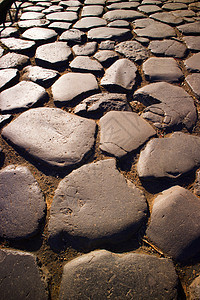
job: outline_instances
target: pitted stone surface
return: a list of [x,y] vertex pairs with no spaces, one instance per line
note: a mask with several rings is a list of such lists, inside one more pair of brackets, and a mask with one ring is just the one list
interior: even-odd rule
[[185,79],[188,84],[194,93],[197,98],[200,98],[200,74],[193,73],[195,74],[188,75]]
[[126,42],[122,42],[115,46],[115,51],[116,51],[121,54],[122,54],[127,58],[134,61],[138,61],[147,59],[149,56],[148,52],[145,47],[140,44],[139,42],[135,41],[124,41]]
[[129,29],[121,28],[103,27],[99,27],[101,28],[94,28],[89,30],[88,35],[88,39],[91,40],[101,41],[106,40],[114,40],[119,41],[124,40],[131,36],[131,33]]
[[34,299],[43,300],[47,300],[48,296],[44,282],[41,278],[39,267],[37,264],[37,258],[32,254],[25,252],[10,250],[0,249],[0,279],[1,283],[0,288],[1,299],[4,300],[9,299],[13,299],[24,300],[25,298],[29,300],[36,300]]
[[97,42],[89,42],[83,45],[74,45],[72,49],[75,55],[84,55],[86,56],[93,55],[96,51],[98,45]]
[[89,97],[85,99],[78,105],[76,107],[74,111],[76,114],[87,117],[101,117],[105,112],[114,110],[119,111],[131,111],[131,109],[129,105],[125,94],[111,93],[99,93],[101,94],[96,94]]
[[[95,299],[97,298],[106,299],[110,297],[110,291],[112,291],[112,298],[115,299],[120,298],[127,299],[142,299],[146,300],[151,299],[177,299],[177,276],[172,261],[168,259],[161,259],[152,255],[131,253],[123,254],[117,254],[109,252],[105,250],[99,250],[84,255],[71,261],[64,266],[60,292],[60,299],[79,299],[81,295],[85,294],[88,299]],[[87,282],[88,283],[83,279],[87,278]],[[98,277],[98,281],[94,280]]]
[[23,69],[22,80],[29,80],[34,82],[42,86],[47,87],[51,86],[54,82],[59,76],[59,73],[56,71],[49,69],[45,69],[41,67],[37,66],[28,66]]
[[127,20],[132,21],[138,19],[145,18],[145,16],[141,13],[133,10],[117,9],[118,10],[114,10],[106,12],[103,16],[104,19],[110,22],[116,20]]
[[70,63],[70,67],[73,71],[93,73],[95,74],[99,74],[103,73],[103,67],[97,60],[93,59],[88,56],[78,56]]
[[77,13],[75,12],[69,12],[65,11],[67,12],[57,12],[46,15],[46,18],[51,21],[58,21],[73,22],[77,20],[78,18]]
[[37,41],[48,41],[54,39],[56,39],[57,35],[57,34],[54,30],[46,28],[34,27],[33,28],[27,29],[22,35],[23,38],[32,40]]
[[189,191],[179,186],[175,186],[162,192],[154,201],[150,223],[147,229],[147,236],[150,241],[164,252],[169,255],[175,260],[182,261],[186,261],[198,252],[200,247],[199,243],[200,233],[200,226],[198,221],[200,216],[200,203],[198,198]]
[[35,60],[37,65],[48,68],[57,69],[57,70],[61,67],[65,67],[66,70],[67,66],[67,63],[72,53],[70,48],[67,44],[66,42],[55,42],[53,43],[49,43],[41,46],[37,48],[35,56]]
[[156,134],[156,132],[149,123],[135,113],[133,112],[128,112],[110,111],[100,119],[99,126],[100,124],[100,149],[103,151],[120,158],[128,153],[137,149],[143,144],[151,137]]
[[25,112],[3,129],[2,134],[4,137],[36,159],[51,166],[63,167],[72,166],[82,161],[83,157],[92,149],[94,142],[94,137],[96,125],[94,121],[75,116],[60,109],[56,108],[35,108],[37,109],[32,109]]
[[189,71],[194,72],[200,72],[200,52],[198,53],[197,53],[192,56],[186,60],[184,62],[185,66]]
[[94,56],[94,58],[96,58],[103,66],[107,67],[109,66],[113,63],[119,58],[118,54],[114,51],[110,50],[100,50],[102,51],[98,51]]
[[160,138],[154,139],[148,142],[144,150],[141,151],[137,167],[138,173],[140,177],[147,178],[162,178],[160,177],[176,178],[180,177],[184,173],[191,171],[196,167],[200,167],[200,138],[198,137],[182,133],[183,132],[174,132],[170,137],[166,138]]
[[86,18],[82,18],[75,23],[73,27],[73,28],[82,30],[86,31],[93,28],[98,27],[103,27],[107,25],[107,24],[106,20],[101,19],[103,18],[95,17],[84,17]]
[[1,42],[8,48],[12,51],[14,51],[20,53],[28,54],[31,49],[35,46],[35,42],[33,41],[28,41],[12,37],[8,38],[5,38],[1,39]]
[[0,69],[15,68],[21,69],[26,65],[27,65],[29,61],[29,57],[21,54],[13,53],[8,53],[4,55],[0,58]]
[[144,197],[134,184],[127,180],[120,174],[116,168],[114,159],[109,159],[86,165],[74,171],[63,179],[60,183],[55,193],[54,199],[51,207],[49,224],[50,242],[51,247],[61,249],[69,238],[73,246],[76,242],[78,247],[92,247],[95,245],[101,244],[107,241],[118,241],[126,239],[130,234],[133,235],[138,231],[146,216],[147,205]]
[[31,237],[37,233],[39,229],[40,224],[45,215],[45,211],[46,205],[41,191],[37,182],[30,172],[27,167],[10,165],[0,171],[0,184],[1,188],[0,203],[1,210],[0,211],[0,217],[2,221],[0,227],[0,237],[13,240],[20,239],[26,239]]
[[102,41],[99,46],[99,49],[102,50],[114,50],[115,48],[115,41],[109,40],[105,40],[107,41]]
[[98,90],[98,84],[96,79],[94,75],[92,74],[72,73],[69,73],[62,75],[52,86],[53,99],[56,102],[64,103],[72,101],[75,98],[95,91]]
[[200,51],[200,36],[187,36],[183,37],[183,39],[184,40],[186,44],[188,49],[194,50],[196,51]]
[[169,84],[170,83],[161,82],[159,83],[153,83],[145,86],[137,90],[134,94],[133,99],[139,101],[148,107],[143,111],[142,116],[146,119],[154,123],[154,127],[155,126],[159,128],[164,128],[181,125],[186,127],[187,129],[191,129],[194,125],[197,119],[197,114],[193,99],[183,88]]
[[103,6],[99,5],[91,5],[89,6],[84,6],[81,14],[81,18],[88,17],[100,17],[103,13]]
[[125,90],[131,90],[135,84],[136,75],[137,69],[134,63],[128,59],[124,58],[125,59],[120,59],[118,60],[114,63],[105,71],[105,75],[104,76],[101,80],[101,85],[105,87],[106,88],[112,87],[119,88]]
[[66,42],[74,44],[77,43],[82,43],[82,41],[86,40],[86,36],[85,33],[77,29],[70,29],[68,30],[63,32],[59,38],[60,41],[68,41]]
[[179,58],[183,58],[185,55],[187,49],[185,45],[175,40],[164,40],[162,41],[154,41],[150,42],[149,47],[149,48],[153,54],[167,56]]
[[147,60],[143,65],[143,71],[147,80],[152,81],[164,81],[172,83],[173,82],[178,82],[183,76],[183,74],[174,58],[158,58],[152,57]]
[[17,80],[19,76],[19,73],[17,69],[2,69],[4,70],[0,70],[0,91],[1,91],[11,86],[16,83]]
[[165,23],[169,25],[178,25],[182,23],[183,21],[184,20],[180,17],[175,16],[173,13],[169,12],[157,12],[159,13],[155,13],[151,15],[150,14],[150,18],[152,18],[156,20],[157,21],[159,21]]
[[21,81],[21,82],[14,86],[0,93],[0,111],[4,113],[7,112],[13,113],[17,112],[21,110],[27,109],[31,107],[35,104],[42,101],[48,97],[46,92],[44,88],[35,83],[28,81]]
[[20,21],[17,23],[19,27],[19,28],[24,29],[26,29],[34,27],[47,27],[50,23],[50,21],[45,19],[39,19],[37,20],[28,20]]

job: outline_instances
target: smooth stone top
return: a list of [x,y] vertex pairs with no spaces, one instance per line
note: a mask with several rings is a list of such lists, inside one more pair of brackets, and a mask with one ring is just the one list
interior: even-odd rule
[[101,16],[103,12],[103,8],[104,9],[102,5],[91,5],[89,6],[84,6],[81,13],[81,18],[93,16],[94,17],[96,16],[97,17]]
[[29,61],[29,57],[21,54],[13,53],[8,53],[4,55],[0,58],[0,69],[15,68],[21,69],[26,65],[27,65]]
[[86,40],[86,36],[85,33],[77,29],[71,29],[64,31],[59,38],[60,41],[68,41],[66,42],[74,44],[76,43],[80,43],[84,40]]
[[200,36],[184,36],[183,39],[184,40],[186,44],[188,49],[194,50],[196,51],[200,51]]
[[20,20],[30,20],[41,19],[46,15],[40,12],[26,12],[24,13],[20,16]]
[[177,27],[179,31],[183,33],[183,34],[190,35],[194,35],[192,34],[199,35],[200,33],[200,22],[194,22],[196,23],[184,24]]
[[50,23],[50,21],[45,19],[40,19],[36,20],[28,20],[20,21],[17,23],[19,27],[19,28],[26,29],[34,27],[47,27]]
[[36,108],[23,113],[3,129],[2,133],[3,137],[11,141],[15,145],[21,148],[36,159],[51,166],[64,167],[69,167],[81,162],[84,156],[93,148],[96,125],[94,121],[82,118],[71,114],[57,108]]
[[164,40],[162,41],[151,41],[149,45],[149,48],[153,54],[173,57],[180,58],[184,57],[187,49],[185,45],[175,40]]
[[86,55],[84,56],[92,55],[96,52],[97,46],[97,42],[89,42],[83,45],[74,45],[72,49],[75,55]]
[[200,97],[200,74],[196,73],[189,75],[185,78],[185,79],[188,84],[194,93],[197,98],[199,99]]
[[194,72],[200,72],[200,51],[199,53],[193,54],[194,55],[184,61],[185,66],[189,71]]
[[155,13],[151,15],[150,14],[150,18],[154,19],[161,22],[166,23],[169,25],[178,25],[182,23],[183,21],[184,20],[180,17],[174,15],[173,13],[169,12],[157,12],[159,13]]
[[12,37],[8,38],[1,39],[1,41],[9,50],[14,51],[20,53],[29,53],[30,50],[35,46],[35,42],[33,41],[29,41]]
[[129,29],[123,28],[102,27],[101,27],[97,28],[94,28],[89,30],[88,35],[88,39],[93,40],[99,41],[106,40],[117,40],[121,41],[122,40],[127,39],[127,37],[130,37],[131,33]]
[[145,47],[140,44],[139,42],[135,41],[124,41],[115,46],[115,51],[116,51],[121,54],[122,54],[127,58],[134,61],[144,60],[148,58],[149,56],[148,52]]
[[48,28],[34,27],[33,28],[27,29],[22,35],[23,38],[32,40],[37,41],[47,41],[53,39],[55,39],[57,37],[57,33],[53,30]]
[[54,21],[72,22],[76,21],[78,17],[76,12],[70,12],[64,11],[66,12],[59,12],[51,13],[46,15],[47,20]]
[[141,13],[134,10],[118,9],[116,10],[114,10],[106,12],[103,16],[104,19],[110,22],[116,20],[127,20],[132,21],[138,19],[146,17]]
[[2,91],[4,89],[8,88],[10,84],[11,85],[14,84],[17,79],[18,79],[19,75],[19,73],[17,69],[2,69],[4,70],[0,70],[0,91]]
[[137,2],[126,2],[125,1],[118,3],[114,3],[108,6],[107,7],[108,10],[123,9],[127,9],[131,10],[138,7],[139,5],[139,3]]
[[92,28],[106,26],[107,24],[106,20],[101,19],[103,18],[95,17],[84,17],[79,20],[74,24],[73,28],[82,30],[86,31]]
[[69,66],[73,71],[94,73],[95,74],[99,74],[103,73],[103,66],[96,60],[87,56],[77,56],[70,64]]

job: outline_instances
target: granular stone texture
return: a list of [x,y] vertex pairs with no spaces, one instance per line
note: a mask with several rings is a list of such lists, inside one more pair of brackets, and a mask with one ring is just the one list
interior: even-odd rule
[[147,59],[149,56],[147,51],[144,46],[143,46],[139,43],[136,41],[126,41],[120,43],[116,46],[115,47],[115,51],[123,55],[127,58],[134,61],[138,61]]
[[200,298],[200,276],[197,276],[190,285],[189,288],[189,292],[190,298],[191,300],[195,300]]
[[13,68],[21,69],[29,63],[29,57],[24,55],[10,52],[4,55],[0,58],[0,69]]
[[57,34],[54,30],[46,28],[34,27],[33,28],[27,29],[22,35],[23,38],[32,40],[37,42],[40,41],[49,41],[57,38]]
[[200,97],[200,74],[196,73],[194,73],[192,74],[187,76],[185,79],[188,84],[194,93],[197,98],[199,99]]
[[79,55],[83,55],[87,56],[92,55],[96,52],[97,46],[97,42],[89,42],[83,45],[74,45],[72,49],[73,49],[74,54],[78,56]]
[[33,41],[28,41],[12,37],[8,38],[5,38],[1,39],[1,42],[8,48],[12,51],[14,51],[18,53],[27,54],[29,53],[31,49],[35,46],[35,42]]
[[131,36],[131,33],[129,29],[123,28],[102,27],[101,27],[97,28],[94,28],[89,30],[88,35],[88,39],[91,40],[101,41],[111,39],[109,40],[113,40],[120,41],[125,40]]

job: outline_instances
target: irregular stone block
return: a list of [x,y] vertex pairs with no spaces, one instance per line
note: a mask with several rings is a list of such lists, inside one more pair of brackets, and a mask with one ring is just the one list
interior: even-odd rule
[[146,48],[136,41],[124,41],[126,42],[122,42],[115,46],[115,51],[123,55],[127,58],[134,61],[138,61],[147,59],[149,56],[148,52],[146,49]]

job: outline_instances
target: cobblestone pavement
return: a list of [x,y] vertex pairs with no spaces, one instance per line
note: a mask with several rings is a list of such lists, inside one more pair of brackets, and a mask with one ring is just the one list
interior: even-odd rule
[[200,2],[193,0],[134,0],[130,1],[106,0],[32,0],[26,1],[16,1],[11,8],[11,14],[15,22],[11,22],[8,14],[6,23],[0,25],[0,168],[0,299],[145,299],[200,299],[200,125],[198,116],[200,93]]

